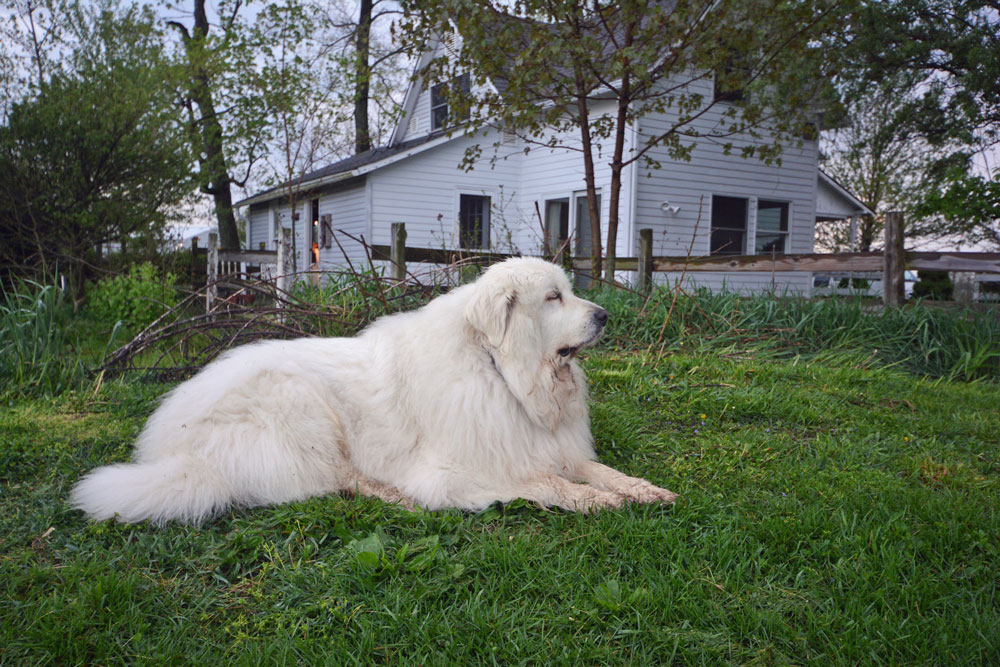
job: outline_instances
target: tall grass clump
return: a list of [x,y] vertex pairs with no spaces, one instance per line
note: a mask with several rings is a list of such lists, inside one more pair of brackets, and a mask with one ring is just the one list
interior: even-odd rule
[[63,292],[54,286],[25,280],[3,290],[0,296],[0,395],[52,396],[77,385],[85,376],[86,370],[80,358],[71,348],[67,326],[73,311]]
[[979,312],[968,309],[927,306],[921,302],[899,309],[886,309],[860,299],[808,299],[792,296],[757,295],[744,296],[730,292],[695,291],[688,293],[660,287],[646,299],[636,293],[609,289],[593,296],[612,314],[609,336],[615,336],[625,344],[644,346],[657,353],[680,349],[740,349],[769,350],[776,354],[809,354],[831,352],[852,352],[920,374],[957,379],[1000,379],[1000,314],[995,309]]

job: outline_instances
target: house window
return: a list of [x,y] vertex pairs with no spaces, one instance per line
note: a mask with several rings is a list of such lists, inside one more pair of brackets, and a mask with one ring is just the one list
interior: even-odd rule
[[757,210],[757,224],[756,228],[755,253],[786,253],[786,241],[788,234],[788,226],[789,204],[785,202],[780,202],[764,200],[759,200]]
[[561,249],[564,243],[569,236],[569,198],[560,198],[562,199],[548,200],[545,204],[545,225],[546,241],[549,253],[555,254]]
[[[449,112],[449,99],[452,95],[449,87],[454,85],[459,94],[467,95],[470,90],[469,77],[466,73],[451,82],[437,84],[431,87],[431,130],[438,130],[465,120],[469,117],[467,108],[459,115]],[[451,106],[454,107],[454,99]]]
[[[575,194],[576,213],[576,251],[579,256],[589,257],[592,249],[592,233],[591,220],[586,192],[580,192]],[[601,206],[601,195],[597,192],[596,199],[596,203],[598,211],[598,217]]]
[[723,196],[712,196],[710,255],[726,254],[739,255],[745,254],[747,225],[748,199]]
[[490,241],[489,231],[490,221],[490,209],[491,201],[489,196],[461,194],[459,205],[459,237],[460,247],[464,249],[488,249]]
[[731,55],[719,69],[715,70],[713,80],[713,97],[715,101],[730,102],[742,102],[746,97],[745,84],[752,79],[752,70],[748,62],[735,55]]

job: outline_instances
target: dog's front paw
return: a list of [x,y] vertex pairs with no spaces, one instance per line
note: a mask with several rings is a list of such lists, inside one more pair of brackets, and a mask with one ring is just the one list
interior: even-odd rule
[[666,489],[658,487],[643,479],[629,477],[616,491],[624,496],[629,500],[633,502],[644,503],[652,503],[671,504],[675,502],[679,496],[675,493]]
[[579,500],[575,504],[575,510],[585,514],[590,514],[606,509],[620,508],[630,500],[626,495],[614,491],[610,491],[594,489],[589,489],[587,493]]

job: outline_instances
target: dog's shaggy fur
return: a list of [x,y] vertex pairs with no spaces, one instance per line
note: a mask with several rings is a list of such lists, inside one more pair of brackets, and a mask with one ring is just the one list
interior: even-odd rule
[[381,318],[357,337],[263,342],[231,351],[173,390],[149,419],[136,444],[133,462],[98,468],[76,484],[70,502],[94,519],[199,522],[231,506],[252,506],[286,502],[339,491],[375,496],[410,507],[479,509],[519,497],[580,512],[618,506],[627,501],[672,503],[676,496],[641,479],[629,477],[597,462],[590,431],[585,377],[575,358],[577,350],[595,343],[604,329],[607,312],[573,295],[565,273],[556,266],[537,259],[512,259],[489,268],[477,282],[456,289],[416,311]]

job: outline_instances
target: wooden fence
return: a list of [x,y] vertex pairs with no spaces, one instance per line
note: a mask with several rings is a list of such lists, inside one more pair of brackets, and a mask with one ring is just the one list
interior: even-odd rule
[[[211,312],[220,298],[220,290],[224,292],[237,293],[247,288],[246,280],[252,277],[264,280],[273,279],[275,289],[279,295],[286,291],[294,277],[291,248],[291,231],[287,228],[281,228],[281,235],[278,241],[276,250],[232,250],[219,248],[217,234],[210,233],[207,254],[206,312]],[[282,299],[275,299],[276,304],[280,306]]]
[[[651,285],[653,272],[697,273],[702,272],[737,272],[882,273],[885,305],[901,305],[904,301],[904,269],[975,272],[980,273],[1000,273],[1000,253],[953,252],[943,251],[904,251],[902,243],[902,214],[888,214],[886,222],[887,249],[883,252],[824,253],[693,257],[652,255],[653,231],[647,228],[639,231],[639,257],[617,257],[615,270],[638,271],[636,288],[645,291]],[[403,281],[407,275],[406,262],[414,262],[442,264],[467,263],[490,264],[515,255],[484,251],[413,248],[405,246],[406,232],[404,223],[393,223],[391,245],[371,245],[373,259],[391,262],[391,278]],[[566,265],[575,271],[586,272],[592,268],[590,257],[567,258]]]
[[[616,270],[638,272],[636,288],[644,292],[651,287],[653,272],[693,273],[704,272],[796,272],[841,274],[882,273],[885,305],[901,305],[904,300],[904,269],[990,273],[1000,273],[1000,253],[905,251],[902,242],[902,214],[889,213],[886,219],[886,250],[882,252],[825,253],[694,257],[653,255],[653,230],[640,229],[638,257],[616,257]],[[244,286],[226,280],[233,276],[246,277],[247,266],[274,266],[272,276],[278,294],[286,291],[294,277],[291,258],[290,229],[282,228],[276,251],[220,250],[215,233],[210,235],[207,264],[206,309],[210,312],[219,298],[219,290],[237,290]],[[488,251],[458,250],[407,247],[405,223],[393,223],[391,227],[391,244],[369,246],[372,260],[389,262],[391,279],[405,281],[407,274],[407,262],[442,264],[491,264],[516,255]],[[592,269],[590,257],[571,257],[565,259],[566,268],[585,273]]]

